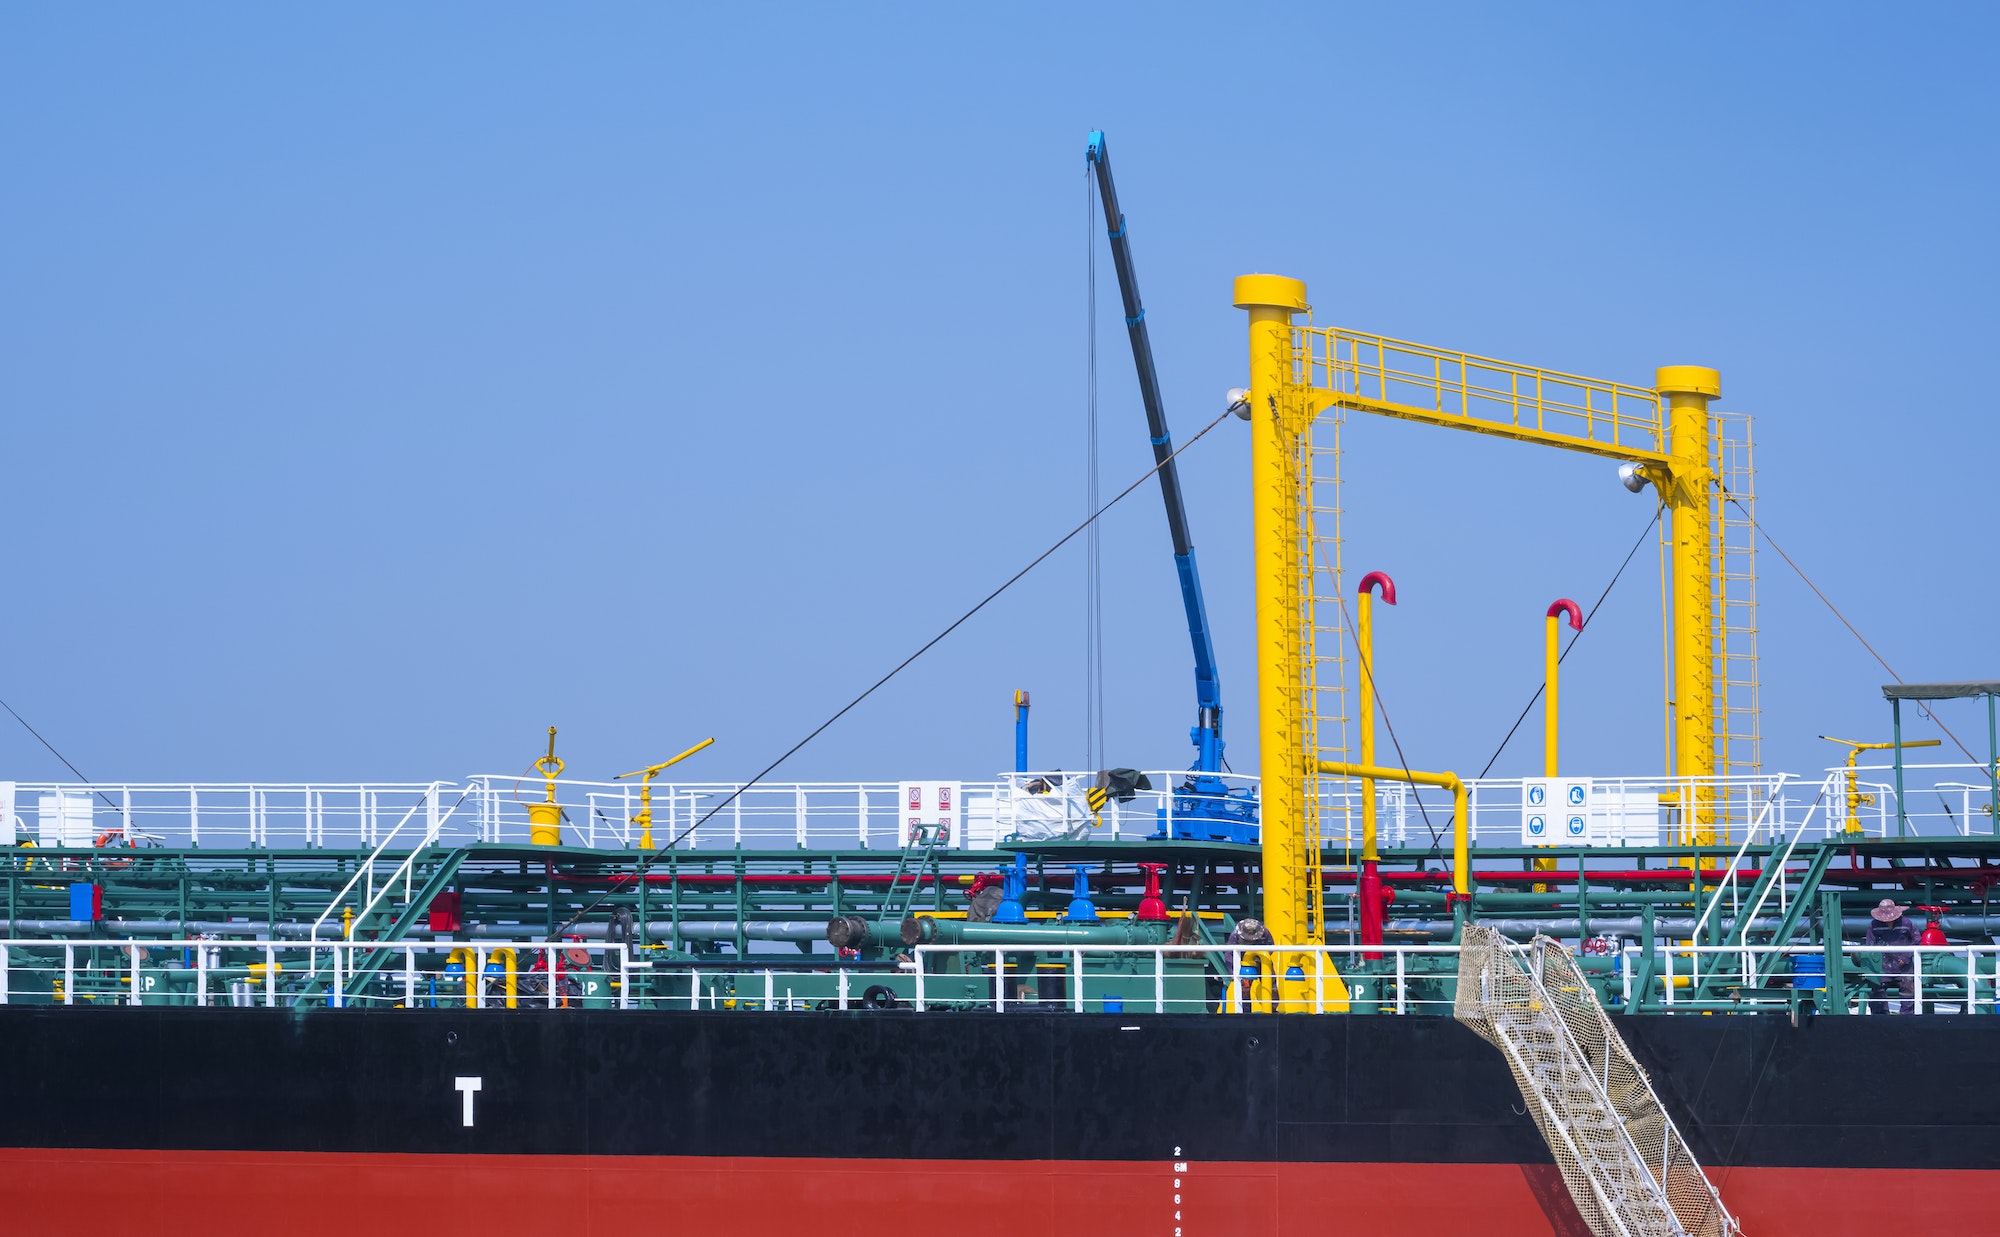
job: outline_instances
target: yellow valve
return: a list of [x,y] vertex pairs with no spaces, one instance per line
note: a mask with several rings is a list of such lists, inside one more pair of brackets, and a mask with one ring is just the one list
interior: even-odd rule
[[661,772],[713,744],[715,739],[710,737],[667,760],[640,770],[618,775],[612,780],[621,780],[637,776],[641,778],[641,808],[632,819],[641,828],[640,849],[645,850],[655,849],[652,834],[652,822],[650,782]]
[[349,906],[343,908],[342,914],[343,932],[343,939],[351,940],[353,936],[353,927],[355,916],[353,908]]
[[536,760],[533,766],[546,779],[546,799],[542,802],[528,805],[532,844],[554,846],[561,844],[561,808],[556,799],[556,780],[564,768],[564,763],[555,753],[556,726],[548,729],[548,749],[546,755]]
[[[1866,750],[1890,750],[1899,746],[1894,742],[1864,742],[1847,740],[1821,734],[1821,739],[1848,747],[1845,763],[1846,801],[1846,820],[1844,833],[1859,836],[1863,831],[1860,825],[1859,808],[1876,803],[1875,796],[1858,791],[1857,759],[1860,752]],[[1940,746],[1941,740],[1904,741],[1900,746],[1906,748]]]

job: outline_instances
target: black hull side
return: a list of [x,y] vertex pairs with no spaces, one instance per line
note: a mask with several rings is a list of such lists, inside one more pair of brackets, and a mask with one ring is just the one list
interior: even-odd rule
[[[1546,1164],[1550,1158],[1498,1053],[1449,1019],[1414,1017],[546,1011],[374,1011],[16,1007],[0,1009],[0,1058],[9,1063],[9,1103],[0,1106],[0,1147],[359,1153],[876,1158],[918,1160]],[[1789,1019],[1750,1015],[1621,1019],[1628,1042],[1707,1166],[2000,1170],[2000,1127],[1993,1124],[1990,1067],[2000,1046],[2000,1019],[1958,1016]],[[480,1078],[472,1126],[462,1124],[461,1077]]]

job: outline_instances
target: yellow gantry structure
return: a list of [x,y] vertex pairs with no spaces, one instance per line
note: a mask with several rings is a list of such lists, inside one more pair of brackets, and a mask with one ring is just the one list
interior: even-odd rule
[[[1316,611],[1339,596],[1338,563],[1315,559],[1315,545],[1330,539],[1313,525],[1314,425],[1360,412],[1606,457],[1629,466],[1630,486],[1652,485],[1663,505],[1661,529],[1669,760],[1674,776],[1700,780],[1758,767],[1754,568],[1747,508],[1752,499],[1747,420],[1712,410],[1721,387],[1716,370],[1698,366],[1663,366],[1650,386],[1613,382],[1312,323],[1303,281],[1283,276],[1251,273],[1235,280],[1234,303],[1248,313],[1254,545],[1265,918],[1280,944],[1323,941],[1319,896],[1320,772],[1332,744],[1324,740],[1327,685],[1316,682],[1315,632],[1325,629]],[[1713,827],[1705,788],[1684,802],[1683,821],[1692,834]]]

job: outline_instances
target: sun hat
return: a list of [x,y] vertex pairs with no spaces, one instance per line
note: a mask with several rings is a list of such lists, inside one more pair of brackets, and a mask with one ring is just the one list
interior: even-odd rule
[[1884,898],[1877,906],[1870,911],[1870,916],[1879,922],[1886,923],[1893,922],[1904,914],[1906,908],[1895,903],[1892,899]]

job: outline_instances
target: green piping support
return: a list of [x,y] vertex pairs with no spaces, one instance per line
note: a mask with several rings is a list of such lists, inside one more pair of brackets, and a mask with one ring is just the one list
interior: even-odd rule
[[1848,1014],[1848,1007],[1845,958],[1843,948],[1843,913],[1841,895],[1836,891],[1827,891],[1820,894],[1823,928],[1823,947],[1826,973],[1825,1004],[1822,1012],[1838,1015]]
[[1641,948],[1638,961],[1635,966],[1631,992],[1625,993],[1624,1014],[1642,1013],[1651,997],[1651,988],[1656,968],[1656,944],[1655,913],[1652,905],[1648,904],[1641,907]]

